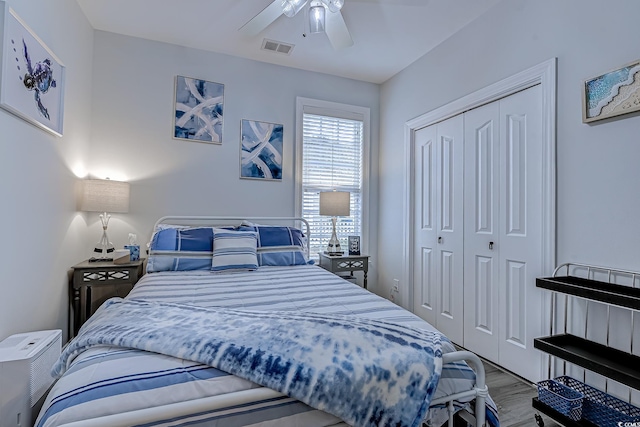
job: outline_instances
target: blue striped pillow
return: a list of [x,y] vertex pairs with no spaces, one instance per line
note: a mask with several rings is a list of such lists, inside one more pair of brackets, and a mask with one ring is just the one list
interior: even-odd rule
[[256,251],[257,247],[257,233],[252,231],[235,231],[219,229],[215,229],[213,240],[213,252],[211,270],[215,272],[256,270],[258,266]]
[[209,227],[184,229],[168,228],[157,231],[153,236],[150,245],[149,259],[147,265],[147,272],[205,270],[210,270],[213,251],[213,228]]
[[308,263],[305,250],[305,237],[301,230],[293,227],[256,225],[250,226],[243,225],[239,227],[239,230],[255,230],[258,234],[258,246],[257,250],[258,264],[261,266],[280,266],[303,265]]

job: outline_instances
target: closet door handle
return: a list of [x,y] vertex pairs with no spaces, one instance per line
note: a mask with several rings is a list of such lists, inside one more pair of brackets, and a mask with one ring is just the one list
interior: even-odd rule
[[440,235],[438,238],[438,243],[441,244],[442,242],[442,238]]
[[489,244],[489,250],[493,250],[494,242],[490,241]]

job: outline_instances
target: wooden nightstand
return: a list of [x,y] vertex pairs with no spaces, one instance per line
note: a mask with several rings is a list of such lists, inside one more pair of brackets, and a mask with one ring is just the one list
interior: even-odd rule
[[354,271],[363,271],[364,277],[363,285],[364,289],[367,289],[367,280],[369,259],[370,255],[354,255],[330,256],[324,253],[319,253],[319,266],[333,273],[348,272],[352,275]]
[[[90,262],[86,260],[72,267],[73,273],[70,286],[69,338],[74,337],[82,325],[106,299],[116,296],[125,297],[143,274],[144,259],[128,263],[116,265],[112,262]],[[97,292],[101,295],[92,295]]]

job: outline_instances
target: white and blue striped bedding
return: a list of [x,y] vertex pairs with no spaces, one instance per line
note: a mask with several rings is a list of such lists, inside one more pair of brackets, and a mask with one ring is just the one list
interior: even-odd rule
[[[159,406],[259,387],[255,384],[210,367],[162,355],[113,347],[97,347],[87,351],[74,360],[66,374],[55,384],[44,405],[36,426],[51,427],[79,420]],[[429,324],[394,304],[315,266],[302,265],[289,267],[261,267],[255,272],[220,274],[196,271],[155,273],[144,276],[127,298],[131,299],[188,304],[205,307],[225,307],[245,310],[305,312],[359,316],[433,330]],[[153,422],[145,425],[156,426],[179,426],[183,425],[222,426],[250,425],[271,426],[328,426],[337,424],[341,420],[289,398],[278,398],[224,409]],[[474,374],[464,363],[445,365],[434,398],[473,388]],[[431,425],[440,425],[449,417],[445,408],[431,407],[425,419]],[[450,343],[443,342],[443,351],[456,351]]]

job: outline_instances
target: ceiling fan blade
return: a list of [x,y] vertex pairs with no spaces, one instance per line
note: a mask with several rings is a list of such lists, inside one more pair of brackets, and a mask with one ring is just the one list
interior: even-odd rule
[[248,36],[256,36],[283,14],[281,3],[281,0],[275,0],[253,18],[240,28],[239,31]]
[[326,23],[325,31],[328,38],[334,49],[340,49],[352,46],[354,43],[345,22],[341,12],[328,12],[325,17]]

